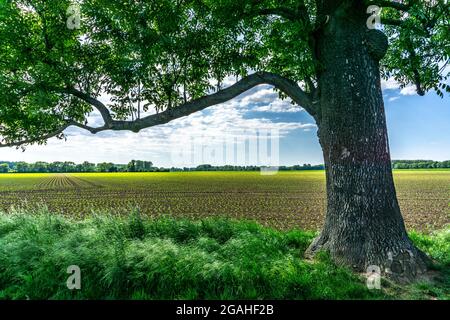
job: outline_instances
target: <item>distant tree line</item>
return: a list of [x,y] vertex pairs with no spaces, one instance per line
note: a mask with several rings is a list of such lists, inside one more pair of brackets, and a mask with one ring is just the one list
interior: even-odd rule
[[53,163],[41,162],[30,163],[22,162],[0,162],[0,173],[66,173],[89,172],[142,172],[157,171],[158,168],[153,167],[153,163],[149,161],[132,160],[129,164],[117,164],[105,162],[96,164],[92,163],[86,161],[80,164],[68,161],[62,162],[51,162]]
[[[174,167],[170,168],[155,167],[151,161],[133,160],[126,164],[117,164],[104,162],[96,164],[92,163],[86,161],[80,164],[68,161],[47,163],[48,162],[37,162],[33,163],[0,161],[0,173],[71,173],[94,172],[178,172],[201,171],[260,171],[260,166],[233,166],[229,165],[219,166],[214,166],[207,164],[203,164],[196,167],[188,168],[189,167],[179,168]],[[305,165],[283,166],[277,168],[281,171],[296,170],[324,170],[324,165],[317,165],[303,164]]]
[[[218,166],[214,166],[207,164],[203,164],[193,168],[181,168],[177,171],[260,171],[261,167],[259,166],[234,166],[230,165]],[[283,166],[279,166],[278,169],[280,171],[305,170],[323,170],[325,165],[319,165],[303,164],[305,165]],[[172,170],[177,168],[171,168]]]
[[392,168],[395,169],[423,169],[444,168],[450,168],[450,160],[443,161],[439,162],[440,161],[426,160],[393,160],[392,163]]
[[[151,161],[133,160],[126,164],[117,164],[106,162],[95,164],[86,161],[80,164],[68,161],[47,163],[48,162],[37,162],[33,163],[0,161],[0,173],[67,173],[100,172],[179,172],[202,171],[258,171],[262,168],[258,166],[233,166],[229,165],[219,166],[214,166],[207,164],[203,164],[196,167],[188,168],[189,167],[179,168],[174,167],[170,168],[155,167]],[[450,160],[440,162],[429,160],[392,160],[392,169],[422,169],[445,168],[450,168]],[[304,165],[284,166],[277,167],[279,171],[312,170],[323,170],[325,165],[321,165],[302,164]]]

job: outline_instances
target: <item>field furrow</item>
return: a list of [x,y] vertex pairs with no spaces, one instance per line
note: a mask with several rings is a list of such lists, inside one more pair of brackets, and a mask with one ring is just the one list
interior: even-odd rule
[[[139,207],[142,213],[151,216],[169,215],[196,218],[219,216],[255,220],[265,225],[283,229],[298,228],[317,230],[322,227],[326,206],[325,180],[323,171],[301,171],[299,172],[282,172],[274,176],[263,176],[254,172],[204,172],[182,173],[127,173],[105,174],[59,174],[37,175],[0,175],[0,209],[7,210],[12,206],[18,207],[22,204],[46,204],[51,210],[74,216],[83,216],[99,210],[115,211],[119,214],[127,214],[132,207]],[[394,172],[398,197],[406,224],[409,229],[428,231],[441,228],[450,222],[450,170],[415,171],[408,170]]]

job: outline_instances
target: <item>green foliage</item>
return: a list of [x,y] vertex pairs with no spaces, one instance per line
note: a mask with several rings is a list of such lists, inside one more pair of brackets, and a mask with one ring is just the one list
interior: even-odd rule
[[416,232],[411,232],[410,235],[411,239],[415,242],[417,246],[423,250],[433,258],[441,262],[445,267],[450,267],[450,227],[445,228],[447,229],[437,232],[435,232],[430,235],[426,235]]
[[9,165],[6,163],[0,163],[0,173],[8,173],[9,171]]
[[[50,163],[44,162],[29,163],[23,162],[6,162],[0,164],[0,173],[12,172],[25,173],[63,173],[86,172],[157,172],[180,171],[261,171],[261,166],[237,166],[227,165],[221,166],[201,165],[194,168],[174,168],[154,167],[152,161],[132,160],[127,165],[110,163],[103,163],[95,164],[85,161],[79,165],[69,161],[62,162],[58,161]],[[278,167],[278,171],[309,170],[324,170],[324,165],[317,165],[303,164],[305,165],[283,166]]]
[[[200,165],[194,168],[173,168],[154,167],[152,161],[133,160],[126,165],[109,163],[92,164],[86,161],[80,164],[76,164],[70,161],[62,162],[57,161],[52,163],[42,162],[31,163],[21,162],[10,162],[0,163],[0,173],[14,172],[23,173],[63,173],[86,172],[156,172],[179,171],[260,171],[262,167],[256,166],[234,166],[230,165],[218,166],[213,166],[208,164]],[[450,168],[450,160],[443,161],[421,160],[392,160],[392,169],[437,169]],[[304,165],[284,166],[277,167],[279,171],[314,170],[324,170],[324,165],[320,165],[302,164]]]
[[[215,219],[210,219],[196,222],[166,218],[155,220],[141,219],[136,213],[127,218],[122,218],[105,215],[95,215],[80,222],[49,214],[44,208],[28,213],[20,212],[0,217],[0,297],[6,299],[68,299],[118,299],[218,299],[267,298],[318,299],[381,298],[381,294],[368,291],[362,281],[345,269],[334,266],[329,259],[324,258],[315,263],[306,262],[299,258],[315,234],[296,231],[284,233],[264,228],[254,223]],[[82,274],[82,290],[70,291],[65,287],[67,266],[74,264],[80,266]]]
[[80,41],[81,30],[77,33],[65,27],[66,15],[66,10],[72,2],[68,0],[55,0],[17,1],[1,0],[0,5],[0,83],[1,90],[0,99],[1,106],[0,113],[1,124],[0,132],[2,136],[12,140],[38,136],[54,131],[63,125],[65,119],[74,119],[83,122],[86,114],[93,110],[90,106],[73,97],[66,95],[62,92],[68,85],[72,85],[78,81],[89,82],[85,77],[90,73],[90,77],[96,78],[96,64],[94,60],[97,49],[96,45],[83,45]]
[[443,92],[450,92],[450,86],[447,81],[449,77],[448,66],[450,59],[450,7],[446,0],[429,1],[423,0],[419,1],[410,1],[411,7],[407,13],[391,8],[384,8],[380,22],[394,20],[398,22],[394,25],[384,25],[384,31],[388,35],[390,44],[388,52],[381,65],[384,78],[394,77],[403,86],[410,84],[416,84],[417,92],[421,95],[430,90],[434,89],[439,96],[443,97]]
[[153,167],[153,163],[151,161],[133,160],[127,164],[127,171],[130,172],[146,172],[153,171],[156,169]]
[[440,161],[424,160],[393,160],[392,163],[392,168],[395,169],[423,169],[444,168],[450,168],[450,160],[443,161],[439,162]]
[[439,273],[433,283],[422,281],[411,286],[408,291],[408,298],[415,299],[423,299],[427,297],[450,300],[450,227],[449,225],[441,231],[435,231],[431,234],[426,235],[414,231],[409,234],[410,237],[416,245],[434,260],[434,264],[430,267]]
[[[125,218],[104,214],[95,214],[82,220],[75,220],[51,214],[44,208],[24,212],[20,211],[0,215],[0,298],[7,299],[237,299],[369,299],[394,298],[381,292],[366,289],[364,281],[345,269],[334,265],[326,254],[321,254],[315,262],[302,260],[301,255],[314,237],[313,233],[296,230],[285,232],[276,231],[250,222],[219,219],[208,219],[199,221],[165,218],[155,220],[141,218],[137,211]],[[430,235],[424,243],[422,236],[415,235],[417,243],[440,259],[448,248],[434,242],[447,241]],[[69,265],[78,265],[81,269],[81,290],[69,291],[66,286],[67,275],[66,270]],[[425,292],[443,290],[422,284]],[[424,296],[422,289],[415,289]]]
[[[159,112],[222,89],[225,82],[244,76],[249,72],[261,70],[276,73],[297,82],[306,81],[305,92],[311,92],[312,83],[316,82],[320,63],[315,55],[315,31],[327,21],[325,15],[333,12],[337,6],[322,7],[322,1],[225,0],[149,1],[124,0],[120,1],[100,0],[71,1],[67,0],[0,0],[0,138],[7,143],[29,140],[43,142],[65,125],[74,121],[81,125],[85,124],[88,114],[93,110],[91,105],[69,91],[74,88],[93,98],[98,98],[103,92],[111,95],[111,102],[108,106],[116,120],[140,118],[141,113],[154,109]],[[420,94],[433,88],[441,95],[444,90],[449,90],[445,66],[449,58],[449,11],[443,0],[435,1],[414,1],[406,18],[399,10],[388,8],[384,9],[382,19],[395,19],[401,21],[401,26],[386,25],[384,29],[390,39],[390,50],[381,65],[385,77],[392,76],[402,84],[420,83]],[[81,20],[80,29],[70,29],[65,26],[68,20],[67,8],[74,3],[80,4]]]

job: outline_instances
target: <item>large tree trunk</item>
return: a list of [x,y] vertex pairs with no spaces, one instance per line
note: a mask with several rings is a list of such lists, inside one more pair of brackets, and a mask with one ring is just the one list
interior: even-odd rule
[[399,280],[409,280],[426,270],[426,256],[416,248],[408,238],[396,196],[392,173],[382,92],[380,83],[379,60],[384,54],[387,45],[385,36],[379,31],[369,30],[366,26],[365,8],[352,4],[346,7],[342,6],[331,15],[318,38],[318,56],[323,66],[319,81],[320,95],[320,112],[318,116],[319,138],[323,151],[326,169],[327,195],[327,211],[325,225],[320,235],[309,248],[309,254],[322,250],[328,251],[337,263],[349,266],[358,272],[365,272],[373,266],[379,267],[382,273]]

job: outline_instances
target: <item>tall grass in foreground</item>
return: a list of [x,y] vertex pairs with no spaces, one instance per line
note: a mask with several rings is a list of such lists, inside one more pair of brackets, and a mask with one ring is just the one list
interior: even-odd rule
[[[45,209],[25,210],[0,215],[0,299],[367,299],[396,298],[383,291],[367,289],[363,280],[346,269],[335,266],[326,255],[322,255],[314,262],[302,260],[301,255],[313,238],[315,234],[296,230],[283,232],[263,227],[255,223],[215,219],[196,221],[169,218],[143,219],[136,212],[127,217],[121,217],[104,214],[93,215],[83,220],[74,220],[50,213]],[[441,269],[449,270],[449,235],[448,231],[436,236],[413,235],[413,239],[425,250],[442,261]],[[415,287],[414,296],[421,298],[435,296],[445,297],[448,280],[440,287],[431,286]],[[66,286],[68,265],[78,265],[81,269],[81,290],[69,290]]]

